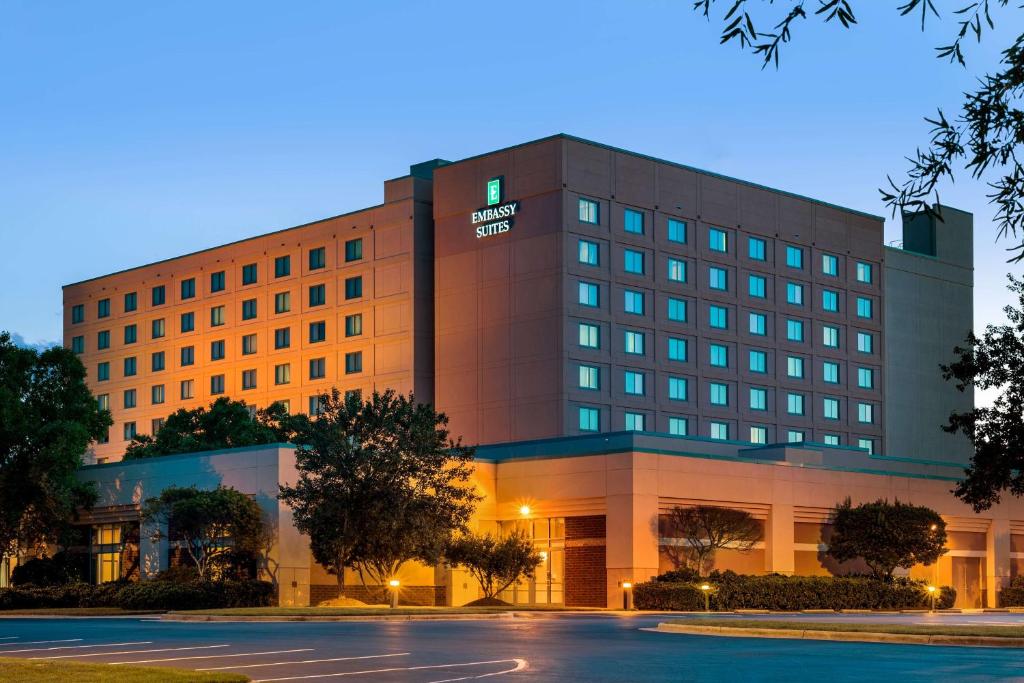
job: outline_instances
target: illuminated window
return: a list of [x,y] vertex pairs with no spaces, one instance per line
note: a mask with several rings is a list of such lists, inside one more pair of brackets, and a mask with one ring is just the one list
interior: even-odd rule
[[858,351],[864,353],[873,353],[873,334],[862,332],[858,332],[857,337],[857,343]]
[[599,265],[599,246],[597,243],[582,239],[578,241],[578,261],[583,264],[595,266]]
[[856,277],[857,281],[870,284],[872,281],[872,268],[871,264],[860,262],[858,262],[856,268]]
[[225,307],[222,305],[211,308],[211,326],[220,326],[224,324],[224,315]]
[[290,364],[287,363],[275,365],[275,385],[285,385],[290,383]]
[[858,440],[858,446],[859,448],[867,450],[869,454],[874,454],[874,439],[860,438]]
[[579,365],[579,381],[578,385],[580,389],[597,390],[600,388],[599,381],[599,368],[595,366],[585,365]]
[[580,222],[591,224],[599,224],[599,203],[595,201],[583,198],[578,199],[578,216]]
[[765,444],[767,439],[767,431],[765,427],[759,426],[750,426],[750,442],[754,444]]
[[627,331],[624,332],[624,350],[626,354],[645,355],[645,336],[643,332]]
[[804,358],[789,356],[787,359],[787,376],[791,378],[801,379],[804,378]]
[[860,367],[862,368],[858,368],[858,387],[866,389],[871,389],[875,386],[873,381],[874,373],[872,369]]
[[795,430],[789,430],[787,433],[787,438],[788,442],[793,443],[801,443],[805,441],[805,434],[803,431]]
[[682,283],[686,283],[686,263],[680,259],[668,258],[668,280],[672,282]]
[[361,336],[362,332],[362,314],[354,314],[345,316],[345,337]]
[[644,431],[645,427],[645,416],[641,413],[631,412],[627,411],[625,414],[625,429],[628,431]]
[[257,334],[250,334],[242,336],[242,355],[251,355],[257,352]]
[[582,347],[596,349],[600,348],[600,329],[598,325],[586,323],[579,323],[578,330],[579,345]]
[[165,387],[162,385],[155,385],[151,387],[151,403],[154,405],[163,404],[165,401]]
[[729,437],[728,423],[713,421],[710,424],[710,438],[717,440],[727,440]]
[[839,329],[836,327],[828,325],[824,325],[822,329],[823,331],[823,345],[830,348],[838,348],[839,344]]
[[166,332],[165,319],[154,319],[151,324],[151,338],[156,339],[164,337]]
[[866,403],[858,403],[858,421],[861,423],[873,423],[873,405]]
[[822,273],[829,276],[838,276],[838,260],[835,256],[827,254],[822,254]]

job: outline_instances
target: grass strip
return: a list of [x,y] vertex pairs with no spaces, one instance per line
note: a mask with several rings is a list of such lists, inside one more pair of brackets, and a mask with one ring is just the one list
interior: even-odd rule
[[108,683],[113,680],[122,683],[241,683],[251,680],[244,675],[223,673],[206,673],[168,668],[121,666],[122,665],[41,662],[24,659],[0,658],[0,681],[7,683],[66,683],[72,680],[76,683]]
[[902,624],[878,622],[822,622],[807,620],[771,620],[708,618],[672,620],[664,623],[681,626],[707,626],[729,628],[751,628],[781,630],[899,634],[904,635],[936,635],[1017,638],[1024,638],[1024,626],[1006,625],[1008,626],[982,625],[973,626],[932,624]]

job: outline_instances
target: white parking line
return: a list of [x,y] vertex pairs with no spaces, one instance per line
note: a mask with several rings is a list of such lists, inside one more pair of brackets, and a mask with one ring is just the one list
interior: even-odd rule
[[312,647],[304,649],[300,649],[273,651],[255,652],[226,654],[208,655],[166,658],[130,661],[110,662],[110,664],[139,664],[200,659],[219,658],[244,657],[261,655],[282,654],[314,651]]
[[361,656],[341,657],[325,659],[317,659],[279,662],[233,666],[217,667],[198,669],[200,671],[232,670],[250,668],[317,663],[358,660],[403,656],[407,656],[411,653],[399,653]]
[[162,652],[200,650],[229,647],[229,644],[217,644],[219,645],[196,646],[139,650],[112,652],[79,653],[40,657],[32,657],[33,660],[46,660],[66,658],[79,658],[101,656],[128,655],[133,654],[144,654]]
[[[0,644],[0,648],[9,646],[18,647],[25,645],[44,644],[76,642],[81,642],[83,638],[75,638],[73,639],[55,640],[33,641],[29,641],[14,643],[6,643]],[[0,652],[4,652],[5,650],[0,649]]]
[[409,667],[398,667],[382,669],[307,675],[255,680],[251,683],[269,683],[280,681],[302,680],[323,678],[398,672],[474,666],[493,664],[515,663],[517,667],[495,674],[502,674],[520,670],[528,665],[525,659],[503,659],[461,663],[434,665],[425,665]]
[[17,639],[20,637],[16,636],[6,636],[4,637],[0,637],[0,640],[10,640]]
[[457,681],[473,680],[513,673],[524,670],[528,668],[528,663],[525,659],[518,659],[512,660],[517,663],[513,668],[497,672],[486,673],[479,675],[473,675],[455,678],[445,679],[429,682],[432,683],[453,683]]
[[137,645],[145,645],[152,644],[153,641],[139,641],[135,642],[127,642],[91,645],[67,646],[60,646],[41,648],[31,648],[15,650],[3,650],[4,654],[27,652],[49,651],[71,649],[110,647]]

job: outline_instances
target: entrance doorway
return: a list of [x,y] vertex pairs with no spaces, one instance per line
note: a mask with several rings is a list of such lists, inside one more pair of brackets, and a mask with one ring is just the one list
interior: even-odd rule
[[982,557],[955,557],[951,557],[953,586],[957,592],[955,606],[959,608],[976,608],[987,607],[984,564],[986,559]]

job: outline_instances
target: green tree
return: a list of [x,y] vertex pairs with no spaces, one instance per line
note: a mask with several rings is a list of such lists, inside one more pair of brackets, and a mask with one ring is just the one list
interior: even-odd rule
[[0,559],[21,550],[28,550],[47,542],[58,542],[73,522],[78,507],[91,505],[95,498],[94,489],[77,481],[75,474],[90,443],[102,437],[111,424],[109,412],[101,411],[85,383],[86,369],[71,350],[55,347],[42,351],[17,347],[7,332],[0,334]]
[[297,529],[309,536],[314,559],[336,576],[341,587],[345,568],[353,568],[376,585],[385,585],[404,561],[417,560],[430,564],[438,562],[453,533],[463,530],[479,498],[469,483],[475,449],[452,440],[446,428],[447,416],[392,391],[374,393],[365,403],[355,392],[343,396],[336,390],[323,397],[320,415],[295,422],[296,463],[299,476],[294,485],[282,486],[280,497],[292,508]]
[[449,563],[465,568],[480,584],[485,598],[491,599],[523,577],[532,576],[537,567],[543,560],[533,543],[524,533],[516,532],[499,539],[490,534],[465,534],[454,539],[445,551],[445,557]]
[[[893,212],[922,212],[941,218],[934,206],[939,204],[938,188],[943,180],[954,181],[954,170],[959,164],[976,179],[989,179],[1000,237],[1016,237],[1024,230],[1024,156],[1020,151],[1024,140],[1024,114],[1019,105],[1024,89],[1024,33],[1019,34],[1004,51],[995,73],[979,75],[977,89],[964,93],[959,113],[950,119],[940,110],[926,121],[932,128],[928,146],[916,150],[904,179],[898,183],[889,178],[887,188],[879,191]],[[858,0],[819,0],[813,4],[803,0],[695,0],[694,9],[710,19],[716,7],[722,7],[720,43],[735,43],[762,59],[762,66],[778,65],[782,47],[791,41],[799,25],[812,19],[850,29],[858,24],[853,11]],[[1022,5],[1004,0],[962,0],[953,12],[955,28],[947,43],[936,48],[935,56],[966,68],[965,50],[971,38],[979,42],[993,29],[999,14],[1020,26]],[[901,15],[919,17],[922,32],[928,21],[941,18],[935,0],[894,0],[893,9]],[[1014,262],[1024,259],[1024,241],[1011,247]]]
[[837,506],[832,517],[832,533],[829,540],[827,554],[840,562],[862,558],[876,578],[890,580],[896,567],[908,569],[917,564],[929,565],[935,563],[946,551],[945,545],[947,538],[944,521],[938,513],[926,507],[900,503],[897,499],[893,504],[884,500],[853,506],[849,498]]
[[232,562],[239,557],[248,555],[254,558],[264,549],[268,527],[260,507],[253,499],[233,488],[220,486],[212,490],[201,490],[194,487],[168,487],[159,496],[146,500],[142,515],[145,522],[157,525],[158,529],[153,538],[163,538],[183,549],[194,565],[200,579],[206,580],[217,577],[232,568]]
[[141,434],[135,436],[125,452],[124,459],[140,459],[175,454],[285,442],[289,441],[292,435],[290,424],[293,419],[278,401],[268,407],[251,412],[250,407],[243,401],[235,401],[222,396],[212,403],[208,409],[201,407],[189,410],[179,409],[170,415],[155,436]]
[[951,415],[944,429],[951,433],[961,432],[972,441],[975,451],[965,477],[954,490],[956,496],[980,512],[999,502],[1002,492],[1008,490],[1012,496],[1024,496],[1024,282],[1010,275],[1009,289],[1017,295],[1018,306],[1009,305],[1003,309],[1009,322],[1004,325],[988,325],[980,338],[970,332],[965,344],[954,349],[957,360],[941,367],[944,377],[955,382],[961,392],[971,385],[983,390],[998,389],[1000,393],[991,406]]
[[762,538],[763,532],[761,524],[746,511],[714,506],[703,505],[692,507],[675,506],[667,515],[665,533],[669,538],[682,540],[683,544],[665,546],[666,554],[677,570],[684,566],[704,576],[713,568],[715,554],[721,549],[730,548],[742,553],[750,552]]

